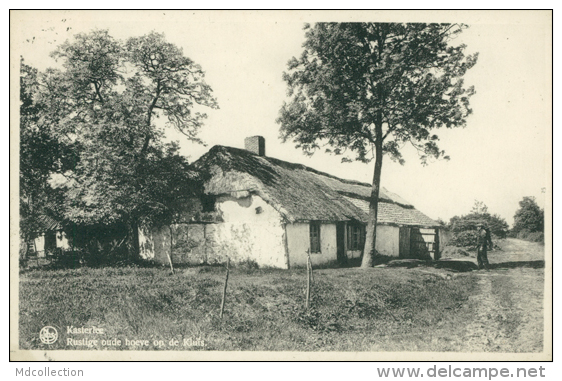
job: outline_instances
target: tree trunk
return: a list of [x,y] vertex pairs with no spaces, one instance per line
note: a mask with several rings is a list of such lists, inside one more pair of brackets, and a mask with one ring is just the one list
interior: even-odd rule
[[373,266],[374,260],[376,253],[375,247],[376,239],[376,227],[378,215],[378,204],[383,157],[382,146],[382,139],[378,139],[375,143],[376,154],[375,155],[375,164],[373,180],[370,198],[369,211],[369,218],[366,230],[366,238],[361,267],[364,268],[368,268]]
[[139,245],[138,222],[134,219],[129,221],[127,225],[128,229],[127,239],[128,259],[134,261],[138,260],[140,256]]

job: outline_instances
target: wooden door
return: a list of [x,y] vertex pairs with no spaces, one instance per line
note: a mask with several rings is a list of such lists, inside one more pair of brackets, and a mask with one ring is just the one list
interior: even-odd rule
[[337,222],[336,227],[337,254],[338,263],[343,265],[347,264],[347,256],[345,250],[345,222]]
[[400,227],[399,230],[399,257],[402,258],[410,258],[410,248],[411,244],[410,239],[410,228],[408,227]]

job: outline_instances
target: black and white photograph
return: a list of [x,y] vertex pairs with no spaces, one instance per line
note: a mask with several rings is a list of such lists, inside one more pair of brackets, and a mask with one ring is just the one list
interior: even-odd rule
[[103,11],[10,11],[10,360],[317,360],[552,361],[552,11]]

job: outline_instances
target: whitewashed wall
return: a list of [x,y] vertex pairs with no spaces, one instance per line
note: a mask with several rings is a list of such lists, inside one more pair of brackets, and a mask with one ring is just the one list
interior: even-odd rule
[[37,250],[38,256],[44,257],[45,255],[44,251],[45,245],[45,235],[43,234],[34,239],[35,247],[36,252]]
[[[249,260],[254,261],[260,266],[287,268],[284,243],[285,237],[280,215],[277,211],[258,196],[252,195],[244,198],[222,197],[217,199],[216,207],[225,222],[214,224],[203,225],[193,224],[181,224],[165,227],[158,229],[139,229],[139,245],[142,258],[150,259],[163,264],[168,263],[168,256],[171,252],[173,262],[196,263],[221,263],[226,261],[227,255],[234,262]],[[190,245],[179,245],[181,240],[191,239]],[[191,248],[182,251],[183,246]]]
[[[306,266],[307,256],[307,252],[310,248],[310,223],[295,223],[286,225],[287,237],[287,241],[290,259],[290,266]],[[320,229],[321,249],[321,253],[311,253],[311,261],[313,265],[323,264],[336,261],[337,257],[336,228],[336,223],[332,224],[321,224]]]
[[[385,225],[378,225],[377,227],[376,250],[380,253],[386,255],[399,257],[399,228],[397,227]],[[347,259],[357,258],[361,257],[363,251],[357,250],[347,250]],[[347,235],[347,229],[346,232]]]
[[280,214],[260,197],[255,195],[242,198],[222,197],[217,200],[217,210],[226,222],[214,225],[214,244],[212,249],[217,255],[221,255],[220,251],[228,253],[234,259],[240,261],[248,259],[255,261],[260,266],[287,268],[284,241],[284,231]]
[[66,233],[63,231],[57,231],[56,234],[56,247],[59,248],[66,250],[70,248],[70,247]]
[[[260,266],[288,268],[285,247],[285,240],[288,248],[290,266],[306,266],[307,252],[310,248],[310,223],[287,223],[284,228],[280,213],[258,196],[251,195],[243,198],[221,197],[216,200],[216,207],[225,222],[205,225],[185,224],[174,225],[150,230],[139,228],[139,244],[141,257],[164,264],[168,264],[168,254],[170,254],[174,263],[223,263],[228,255],[234,262],[249,260],[255,261]],[[321,253],[311,253],[311,260],[314,266],[337,261],[336,223],[324,223],[320,225]],[[399,257],[399,227],[378,225],[376,247],[381,254]],[[348,258],[357,258],[361,256],[361,251],[347,251]],[[191,240],[189,244],[182,241]]]
[[399,228],[394,226],[382,225],[377,225],[377,231],[375,247],[380,254],[399,257]]
[[58,248],[64,249],[66,250],[70,248],[69,242],[65,232],[61,231],[54,232],[50,231],[35,238],[34,242],[35,244],[35,248],[37,252],[40,257],[45,257],[45,246],[46,234],[50,235],[49,237],[55,236],[55,247]]
[[149,228],[143,227],[139,227],[138,231],[139,241],[139,254],[142,259],[149,260],[153,260],[155,255],[154,251],[153,242],[153,232],[148,229]]

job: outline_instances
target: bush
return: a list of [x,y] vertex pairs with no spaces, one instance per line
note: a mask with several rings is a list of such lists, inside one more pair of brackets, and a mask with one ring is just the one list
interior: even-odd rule
[[520,231],[517,234],[517,238],[520,239],[532,242],[535,242],[544,244],[544,233],[539,231],[540,232],[531,232],[525,229]]
[[478,233],[474,230],[465,230],[467,231],[462,231],[454,234],[452,240],[451,238],[450,244],[454,246],[459,247],[470,249],[475,249],[477,245]]
[[446,246],[441,253],[441,258],[462,258],[471,256],[471,254],[467,251],[465,249],[453,246]]
[[544,244],[544,233],[542,232],[533,232],[528,235],[527,240],[532,241],[530,242],[535,242],[539,243]]
[[77,250],[68,250],[66,251],[61,251],[52,258],[54,258],[49,267],[59,269],[69,269],[81,267],[84,263],[84,252]]
[[515,238],[522,239],[522,240],[526,240],[530,232],[527,230],[522,230],[520,231],[515,233]]
[[455,233],[473,230],[476,230],[479,223],[485,223],[488,227],[491,233],[500,238],[505,238],[508,230],[508,225],[506,221],[497,214],[493,215],[486,213],[471,213],[471,214],[460,216],[455,216],[450,219],[449,228]]
[[250,259],[246,259],[244,260],[239,262],[235,264],[235,267],[243,270],[250,271],[259,269],[259,265],[258,264],[255,260]]
[[[469,230],[454,234],[450,242],[450,245],[468,250],[476,250],[477,246],[478,234],[476,230]],[[492,241],[494,250],[502,250],[502,248],[496,244],[500,238],[494,234],[492,234]]]

